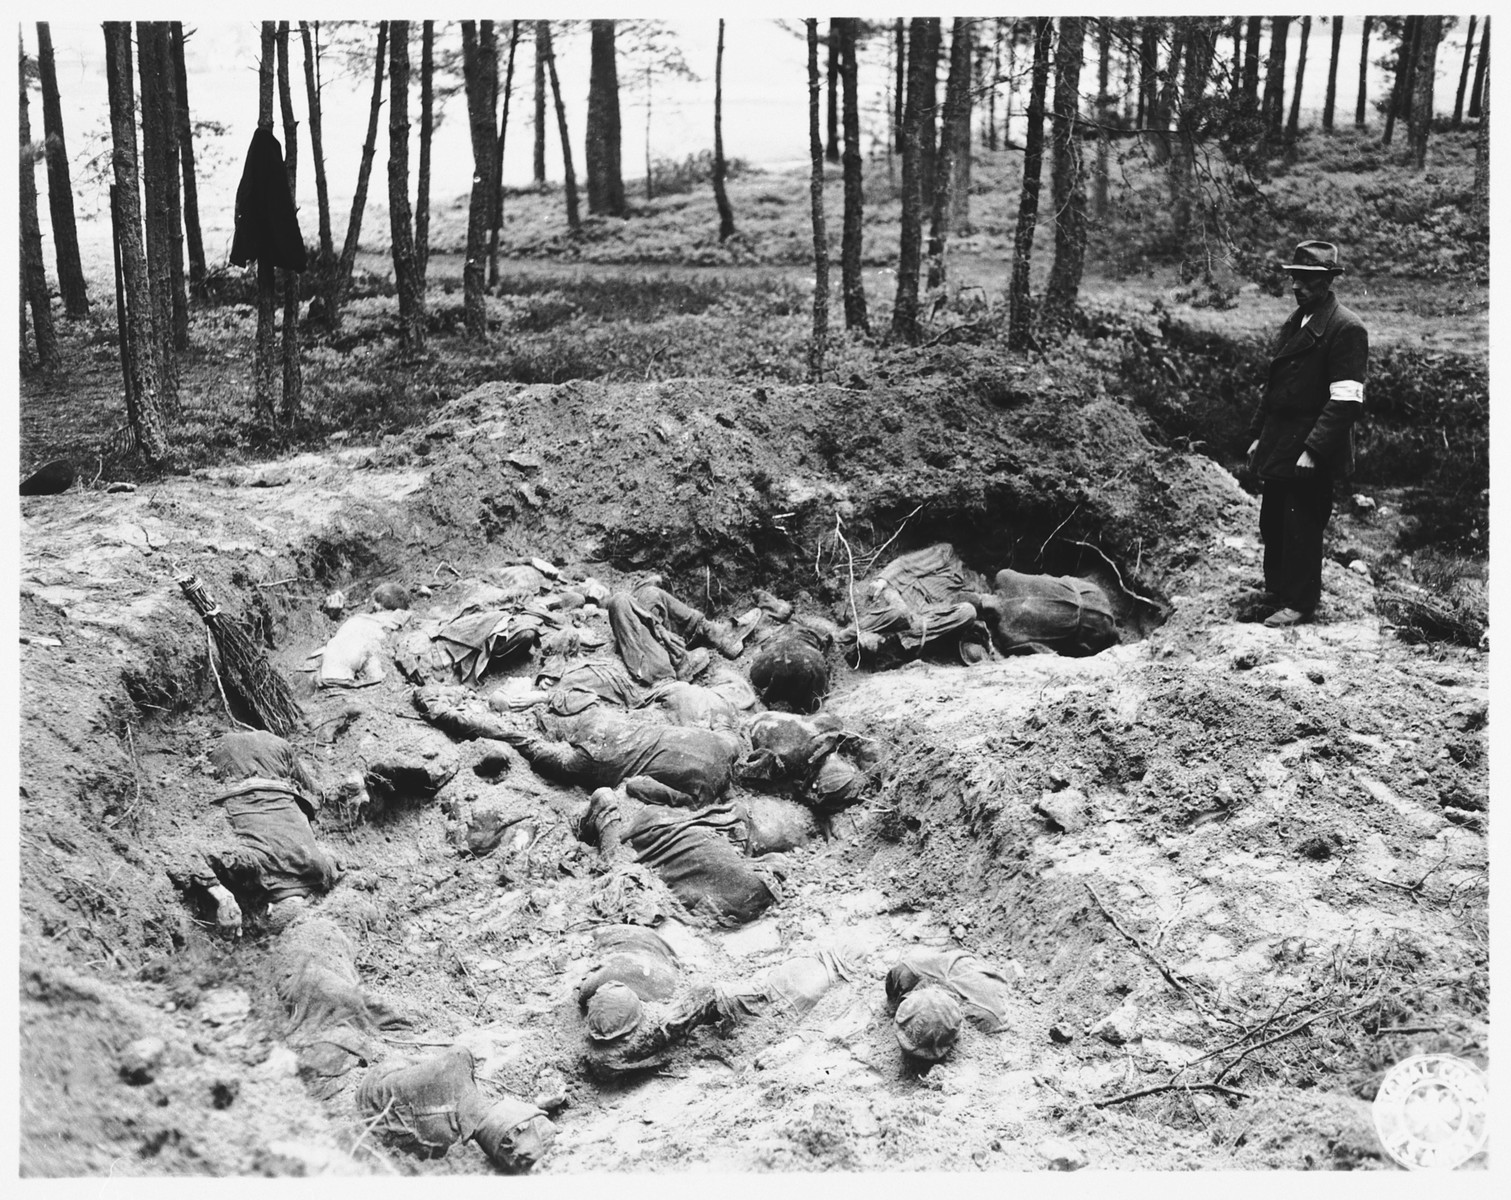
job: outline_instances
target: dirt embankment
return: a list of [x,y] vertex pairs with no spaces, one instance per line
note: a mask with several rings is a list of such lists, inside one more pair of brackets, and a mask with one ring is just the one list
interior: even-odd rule
[[[1232,622],[1232,595],[1257,574],[1254,503],[1212,462],[1151,446],[1120,404],[1075,393],[1040,370],[966,351],[905,382],[853,379],[849,387],[763,389],[697,380],[635,386],[485,387],[459,400],[419,436],[363,451],[172,481],[125,496],[79,493],[23,506],[22,941],[23,1169],[29,1173],[474,1172],[490,1169],[470,1146],[428,1163],[377,1149],[349,1100],[316,1102],[295,1074],[266,967],[274,936],[255,927],[237,944],[218,941],[168,886],[162,864],[208,831],[203,750],[226,723],[198,624],[171,581],[175,567],[196,571],[249,617],[301,689],[312,724],[300,747],[326,776],[407,754],[452,778],[437,800],[392,805],[376,822],[321,830],[380,919],[358,950],[362,983],[410,1017],[394,1055],[465,1038],[488,1046],[489,1084],[529,1096],[550,1070],[569,1080],[559,1141],[541,1169],[1034,1167],[1075,1156],[1099,1166],[1378,1166],[1366,1102],[1381,1068],[1416,1047],[1485,1055],[1485,657],[1404,647],[1380,631],[1367,578],[1329,561],[1322,623],[1286,632]],[[600,1089],[581,1077],[573,974],[586,960],[594,861],[566,827],[577,794],[543,784],[519,762],[490,775],[416,718],[397,677],[353,697],[312,694],[298,668],[331,631],[317,604],[336,585],[358,604],[385,579],[453,601],[466,577],[529,554],[612,583],[654,568],[676,592],[720,615],[738,611],[757,585],[842,617],[855,579],[902,548],[951,539],[973,566],[1088,573],[1118,592],[1126,644],[1091,659],[1017,658],[967,668],[931,661],[873,675],[839,664],[833,711],[889,747],[882,793],[836,821],[832,838],[795,851],[787,895],[766,919],[733,934],[675,927],[678,952],[699,977],[731,979],[841,932],[861,941],[868,967],[795,1027],[697,1035],[668,1071],[630,1089]],[[882,1004],[880,975],[899,947],[960,944],[1003,966],[1016,985],[1009,1033],[966,1031],[952,1061],[920,1078],[902,1069]],[[454,813],[505,794],[538,803],[534,844],[472,860],[453,848]],[[120,1078],[121,1054],[138,1037],[162,1038],[163,1062],[144,1086]]]

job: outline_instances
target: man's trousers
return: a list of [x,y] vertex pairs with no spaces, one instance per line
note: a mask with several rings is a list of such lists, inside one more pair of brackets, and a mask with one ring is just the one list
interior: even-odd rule
[[1333,478],[1326,472],[1313,472],[1292,479],[1264,481],[1260,517],[1260,533],[1264,548],[1264,588],[1276,597],[1282,606],[1310,616],[1320,600],[1323,535],[1333,507]]

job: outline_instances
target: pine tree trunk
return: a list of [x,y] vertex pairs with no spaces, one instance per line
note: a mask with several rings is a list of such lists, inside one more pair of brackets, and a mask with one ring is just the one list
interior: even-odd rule
[[1158,87],[1158,40],[1163,24],[1157,20],[1144,19],[1140,30],[1139,101],[1135,124],[1142,126],[1154,126],[1156,120]]
[[172,220],[178,202],[177,151],[172,137],[174,116],[165,22],[137,22],[137,30],[142,136],[142,177],[148,275],[153,315],[162,410],[170,415],[178,412],[178,373],[176,357],[178,334],[176,300],[182,281],[175,278],[176,259]]
[[1388,146],[1392,144],[1395,125],[1398,118],[1408,115],[1413,86],[1413,71],[1415,66],[1421,19],[1417,16],[1407,16],[1397,54],[1393,85],[1382,136],[1382,145]]
[[918,338],[918,300],[922,214],[925,192],[923,173],[923,109],[927,100],[926,73],[931,63],[928,53],[930,18],[912,18],[909,29],[907,94],[903,117],[902,184],[899,264],[897,274],[897,288],[890,333],[894,339],[912,343]]
[[1182,56],[1185,50],[1186,28],[1186,19],[1176,19],[1163,86],[1158,89],[1154,112],[1150,122],[1153,132],[1150,139],[1153,161],[1160,165],[1168,163],[1171,153],[1171,141],[1169,130],[1175,104],[1178,79]]
[[813,310],[813,327],[808,359],[810,381],[816,383],[823,381],[828,335],[828,255],[824,208],[824,148],[820,130],[821,110],[817,18],[808,18],[805,23],[807,29],[810,157],[811,162],[810,191],[815,271]]
[[713,188],[720,221],[719,236],[721,243],[734,234],[735,224],[725,185],[726,166],[722,133],[722,67],[724,48],[724,20],[720,17],[716,56],[715,97],[714,112],[714,149]]
[[864,206],[856,47],[858,18],[843,18],[838,21],[844,140],[843,155],[844,204],[842,242],[842,290],[846,328],[870,332],[862,269],[863,211]]
[[113,21],[103,23],[106,51],[107,86],[112,134],[112,164],[118,220],[113,226],[119,255],[126,314],[116,314],[125,324],[126,367],[132,382],[126,393],[127,413],[135,442],[149,464],[161,468],[171,464],[171,453],[162,425],[152,323],[152,306],[142,243],[132,70],[130,23]]
[[546,72],[545,61],[549,45],[544,45],[541,33],[543,26],[547,31],[545,40],[548,44],[549,32],[545,22],[535,21],[534,94],[534,110],[533,180],[538,187],[544,186],[546,179]]
[[315,177],[317,195],[320,259],[324,269],[328,269],[335,259],[326,167],[323,152],[319,33],[319,22],[310,23],[300,20],[299,25],[302,45],[312,163]]
[[[276,342],[276,270],[265,256],[257,261],[258,302],[254,357],[254,401],[259,419],[270,425],[277,425],[277,397],[280,379]],[[259,127],[272,131],[275,73],[276,22],[262,21],[259,66]]]
[[1413,165],[1417,171],[1424,170],[1433,114],[1436,59],[1441,37],[1443,18],[1439,15],[1419,16],[1419,32],[1416,62],[1413,69],[1414,91],[1409,118],[1409,140]]
[[1490,90],[1485,75],[1490,49],[1488,25],[1491,19],[1487,15],[1482,36],[1479,61],[1476,72],[1477,88],[1483,90],[1483,97],[1477,93],[1479,126],[1477,131],[1473,193],[1473,216],[1477,230],[1485,237],[1489,236],[1490,100]]
[[1490,25],[1491,17],[1487,15],[1483,24],[1479,56],[1477,61],[1468,112],[1469,119],[1479,119],[1483,114],[1483,99],[1489,95],[1485,84],[1486,70],[1489,59],[1490,43]]
[[1287,52],[1287,38],[1291,17],[1277,16],[1271,18],[1271,41],[1266,73],[1262,113],[1266,139],[1279,140],[1283,136],[1285,115],[1284,96],[1284,82]]
[[502,108],[494,161],[495,169],[493,186],[494,208],[490,225],[488,256],[488,287],[495,288],[499,281],[498,245],[503,221],[503,184],[502,171],[507,131],[515,61],[521,22],[512,19],[507,65],[503,91]]
[[893,149],[900,154],[905,151],[905,97],[907,84],[906,67],[906,40],[904,18],[896,18],[894,28],[894,78],[892,122],[894,139]]
[[1300,42],[1298,47],[1297,64],[1291,104],[1285,134],[1287,142],[1294,142],[1299,133],[1299,117],[1311,24],[1311,16],[1304,16],[1301,20]]
[[390,93],[388,187],[392,255],[399,309],[401,347],[406,354],[419,355],[425,351],[425,311],[423,287],[418,274],[409,194],[408,145],[409,141],[408,98],[410,68],[408,52],[408,21],[392,21],[390,25],[389,58]]
[[1034,52],[1019,210],[1014,242],[1014,253],[1009,292],[1008,349],[1014,351],[1027,350],[1033,342],[1029,276],[1041,181],[1043,150],[1043,120],[1048,78],[1051,22],[1050,17],[1035,18]]
[[1093,211],[1098,221],[1106,219],[1109,200],[1109,141],[1107,129],[1113,115],[1114,99],[1109,92],[1110,80],[1110,40],[1111,26],[1108,17],[1098,18],[1098,92],[1096,106],[1098,129],[1096,135],[1096,163],[1093,196]]
[[428,275],[431,157],[434,122],[434,90],[433,86],[434,20],[426,20],[422,22],[421,51],[419,158],[414,223],[416,273],[421,294],[425,294]]
[[463,20],[461,24],[463,44],[463,66],[474,169],[469,205],[467,243],[463,274],[464,290],[464,322],[468,338],[480,341],[487,338],[487,319],[485,293],[485,248],[490,218],[494,210],[492,184],[495,174],[494,155],[496,151],[495,118],[497,103],[497,48],[492,21],[475,22]]
[[923,195],[925,205],[933,194],[939,141],[937,90],[938,62],[942,44],[942,18],[931,16],[928,20],[929,39],[925,51],[925,96],[922,109],[921,151]]
[[932,197],[926,288],[930,292],[944,288],[946,280],[946,250],[954,213],[952,195],[955,183],[955,161],[959,151],[958,130],[961,110],[968,104],[971,49],[968,18],[955,17],[953,21],[949,72],[947,77],[946,96],[941,123],[940,151]]
[[22,290],[22,336],[20,348],[24,358],[25,352],[24,324],[26,307],[30,307],[36,352],[36,367],[47,370],[59,362],[60,354],[52,313],[41,238],[36,180],[37,157],[30,125],[26,52],[18,30],[19,62],[19,201]]
[[827,116],[826,161],[835,164],[841,163],[839,101],[839,49],[837,43],[836,27],[839,19],[831,18],[828,25],[827,38]]
[[1259,83],[1263,18],[1251,15],[1247,20],[1245,39],[1246,46],[1245,61],[1242,77],[1242,93],[1251,105],[1257,106],[1260,98]]
[[[302,413],[302,371],[300,355],[299,322],[300,286],[299,273],[285,268],[282,272],[283,290],[282,365],[282,394],[279,419],[286,426],[291,425]],[[292,103],[289,56],[290,22],[284,21],[277,25],[277,81],[284,138],[285,167],[290,195],[297,202],[297,126]]]
[[64,128],[49,23],[37,22],[38,63],[43,103],[43,123],[46,151],[49,211],[56,256],[60,293],[65,315],[72,320],[88,316],[88,301],[80,254]]
[[[972,85],[973,64],[977,56],[976,19],[968,19],[964,37],[966,43],[963,90],[952,127],[954,140],[953,175],[950,197],[951,214],[950,227],[955,235],[963,236],[971,233],[970,210],[973,158],[973,146],[971,133],[973,98],[976,93]],[[951,125],[946,124],[947,136]]]
[[181,22],[171,22],[170,27],[175,87],[177,136],[180,156],[183,222],[187,246],[189,291],[197,298],[202,295],[206,264],[199,212],[192,123],[187,95],[187,75],[185,57],[185,37]]
[[1366,127],[1367,107],[1368,55],[1370,36],[1374,18],[1367,16],[1363,20],[1361,32],[1361,43],[1359,77],[1355,122],[1356,128],[1362,129]]
[[549,22],[537,21],[537,44],[541,47],[550,83],[563,157],[565,198],[569,230],[573,238],[580,234],[581,228],[575,170],[573,165],[567,121],[552,45]]
[[627,212],[621,165],[621,127],[615,41],[616,23],[612,20],[592,20],[591,25],[590,58],[590,81],[585,149],[587,172],[588,209],[590,213],[621,217]]
[[326,323],[332,331],[339,327],[341,308],[352,277],[365,209],[372,165],[374,160],[382,99],[387,50],[388,22],[379,21],[374,62],[374,79],[367,130],[359,163],[359,171],[347,228],[339,263],[330,281],[325,304]]
[[999,149],[999,138],[996,111],[996,105],[999,83],[1002,72],[1001,60],[1002,30],[1002,18],[993,18],[994,34],[993,51],[992,79],[987,91],[988,108],[986,136],[987,149],[994,151]]
[[1336,105],[1337,77],[1340,55],[1344,16],[1336,16],[1331,17],[1332,25],[1332,38],[1328,77],[1322,125],[1325,132],[1329,133],[1333,131]]
[[[1176,126],[1168,175],[1173,232],[1176,244],[1185,245],[1199,241],[1192,235],[1193,211],[1199,195],[1194,179],[1197,140],[1203,135],[1207,111],[1206,92],[1216,52],[1217,29],[1207,19],[1184,17],[1178,19],[1185,27],[1185,61],[1181,89],[1182,101]],[[1204,277],[1210,277],[1210,260],[1203,265]],[[1208,239],[1202,238],[1200,244],[1205,245]]]
[[1452,127],[1458,129],[1462,124],[1464,105],[1473,53],[1477,16],[1471,15],[1466,37],[1460,77],[1456,97]]
[[1054,231],[1055,251],[1044,302],[1045,315],[1050,320],[1065,321],[1076,307],[1086,251],[1086,198],[1077,127],[1080,76],[1084,55],[1084,21],[1080,17],[1061,17],[1056,55],[1056,82],[1053,105],[1052,138],[1052,198],[1055,212]]

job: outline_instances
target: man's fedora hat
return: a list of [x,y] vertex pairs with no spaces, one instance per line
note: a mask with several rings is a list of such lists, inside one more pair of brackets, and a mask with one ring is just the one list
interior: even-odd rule
[[1325,271],[1334,275],[1343,273],[1338,246],[1332,243],[1323,241],[1304,241],[1297,246],[1293,262],[1282,264],[1282,269],[1288,271]]

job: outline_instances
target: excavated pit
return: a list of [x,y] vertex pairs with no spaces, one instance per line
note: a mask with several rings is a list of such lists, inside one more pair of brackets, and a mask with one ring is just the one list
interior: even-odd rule
[[[362,771],[375,804],[366,813],[328,812],[317,830],[347,872],[320,910],[350,921],[361,988],[405,1019],[381,1035],[381,1057],[472,1045],[486,1088],[532,1099],[559,1073],[568,1096],[544,1170],[1042,1168],[1067,1138],[1093,1166],[1375,1166],[1367,1103],[1380,1027],[1435,1026],[1463,1052],[1482,1032],[1485,1010],[1483,826],[1471,801],[1486,792],[1482,739],[1473,717],[1486,680],[1473,659],[1430,663],[1381,638],[1360,579],[1328,564],[1333,620],[1286,638],[1218,615],[1256,560],[1252,503],[1212,464],[1149,447],[1115,403],[1001,412],[944,390],[934,400],[970,453],[870,442],[842,389],[743,390],[677,383],[645,389],[488,387],[455,403],[421,436],[363,456],[165,484],[165,498],[71,497],[29,531],[22,629],[62,643],[27,647],[23,663],[23,1067],[32,1073],[22,1132],[27,1173],[367,1173],[480,1173],[494,1169],[473,1144],[424,1160],[366,1137],[349,1089],[318,1101],[302,1082],[270,971],[280,934],[256,921],[235,945],[218,939],[162,878],[162,859],[208,831],[203,752],[228,724],[199,627],[151,553],[117,555],[110,585],[56,531],[86,527],[85,504],[112,504],[116,527],[165,535],[243,613],[296,686],[310,719],[298,747],[327,780]],[[1000,568],[1090,577],[1113,597],[1123,644],[1090,658],[1014,657],[966,667],[937,655],[876,672],[837,661],[829,710],[885,747],[879,790],[798,851],[778,905],[737,931],[663,925],[691,977],[728,982],[839,934],[858,941],[867,966],[800,1021],[697,1033],[666,1069],[630,1087],[596,1084],[581,1070],[582,1025],[571,989],[589,958],[597,857],[569,828],[584,792],[550,784],[511,752],[456,745],[420,720],[396,671],[368,689],[317,693],[303,667],[336,626],[318,608],[333,588],[359,608],[381,582],[404,583],[420,611],[453,603],[487,570],[533,555],[617,587],[658,569],[671,590],[717,617],[738,614],[762,587],[810,612],[843,620],[852,584],[899,552],[941,541],[987,577]],[[1006,1034],[966,1029],[951,1061],[920,1076],[898,1054],[880,983],[891,957],[915,944],[965,947],[1003,969],[1015,986]],[[1316,997],[1369,1006],[1257,1059],[1243,1085],[1268,1096],[1264,1114],[1219,1093],[1183,1091],[1099,1108],[1097,1103],[1161,1079],[1272,1011],[1301,1012]],[[162,1037],[166,1052],[147,1085],[126,1084],[112,1066],[135,1037]],[[899,397],[870,392],[872,424],[904,442],[935,436],[894,419]],[[646,469],[608,485],[606,468],[634,447]],[[489,837],[467,841],[466,814],[497,809]],[[76,1066],[61,1059],[70,1030],[93,1048]],[[1124,465],[1104,472],[1084,448],[1099,442]],[[1405,885],[1438,863],[1426,904]],[[1384,680],[1390,694],[1360,716],[1359,696]],[[527,677],[531,665],[512,661],[486,683]],[[277,497],[287,525],[246,496]]]

